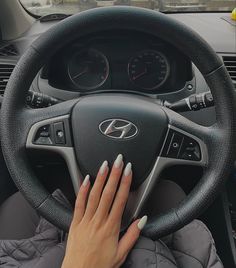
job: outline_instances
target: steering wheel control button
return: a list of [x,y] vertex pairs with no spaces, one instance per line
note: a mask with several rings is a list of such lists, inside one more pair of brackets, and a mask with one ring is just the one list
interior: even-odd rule
[[184,136],[174,131],[170,130],[168,135],[166,143],[164,149],[164,156],[171,158],[178,158],[179,154],[183,142]]
[[40,127],[37,132],[34,139],[34,143],[40,145],[52,145],[53,143],[51,137],[51,130],[50,125],[46,125],[41,127]]
[[191,138],[185,137],[184,140],[181,150],[180,154],[180,158],[183,159],[195,161],[200,161],[201,159],[201,153],[199,144],[193,139]]
[[170,158],[182,159],[186,160],[195,161],[200,161],[201,159],[201,152],[199,144],[194,139],[187,136],[171,129],[170,128],[163,151],[162,156]]
[[181,135],[177,133],[173,133],[169,148],[168,152],[168,156],[174,158],[178,158],[180,149],[183,141],[183,139],[182,135]]
[[64,123],[62,122],[56,122],[58,123],[54,123],[54,132],[55,140],[55,144],[59,144],[64,145],[66,144],[66,140],[64,127]]
[[36,145],[45,146],[49,146],[47,145],[58,147],[72,147],[72,143],[70,129],[69,116],[63,116],[65,117],[60,119],[58,118],[53,119],[44,121],[45,125],[44,124],[39,122],[40,124],[36,127],[35,128],[32,135],[33,136],[32,143]]

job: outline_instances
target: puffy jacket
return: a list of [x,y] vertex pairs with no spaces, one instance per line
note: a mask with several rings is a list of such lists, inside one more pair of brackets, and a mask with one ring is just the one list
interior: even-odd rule
[[[196,220],[191,223],[180,230],[162,240],[154,241],[141,237],[128,257],[126,263],[122,266],[125,268],[211,268],[223,268],[221,261],[217,255],[213,239],[208,229],[202,222]],[[38,226],[33,237],[29,239],[19,240],[0,240],[0,267],[9,268],[48,268],[60,268],[64,256],[66,243],[64,240],[64,236],[63,232],[41,217]],[[58,190],[52,195],[59,201],[68,204],[67,201],[61,192]]]
[[210,232],[206,226],[200,220],[195,220],[178,231],[162,240],[155,241],[142,237],[139,240],[130,254],[123,268],[188,268],[223,268],[223,265],[216,252],[214,241]]
[[[64,257],[65,249],[64,233],[53,225],[47,221],[43,218],[40,218],[39,223],[35,231],[35,234],[32,238],[19,240],[0,240],[0,268],[11,268],[40,268],[44,267],[57,268],[61,267],[61,264]],[[54,198],[68,206],[70,205],[60,190],[56,190],[53,194]]]

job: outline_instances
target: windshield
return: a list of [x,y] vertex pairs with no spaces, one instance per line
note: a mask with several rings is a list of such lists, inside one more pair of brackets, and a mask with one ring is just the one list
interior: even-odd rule
[[27,9],[32,13],[37,15],[42,16],[54,13],[73,14],[77,13],[81,11],[97,7],[111,6],[120,5],[125,5],[148,8],[149,9],[158,10],[164,12],[186,12],[209,11],[231,11],[235,6],[235,0],[20,0],[23,5]]

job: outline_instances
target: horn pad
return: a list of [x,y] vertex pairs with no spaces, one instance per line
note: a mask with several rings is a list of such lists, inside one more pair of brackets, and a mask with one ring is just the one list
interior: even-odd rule
[[160,106],[152,102],[148,98],[129,95],[95,95],[82,98],[74,107],[72,113],[72,128],[74,144],[76,155],[80,169],[83,175],[90,174],[94,180],[100,166],[104,160],[108,160],[110,167],[119,153],[123,154],[125,163],[131,162],[133,166],[133,181],[132,188],[136,188],[146,179],[152,168],[155,161],[159,154],[164,142],[168,127],[168,120],[166,115]]

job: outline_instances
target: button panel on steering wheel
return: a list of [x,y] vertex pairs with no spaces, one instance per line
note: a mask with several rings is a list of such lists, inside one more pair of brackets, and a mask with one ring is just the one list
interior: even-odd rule
[[66,147],[71,147],[72,145],[71,137],[68,126],[69,126],[68,118],[63,119],[59,120],[61,121],[57,121],[43,125],[38,128],[33,140],[33,143],[37,145],[61,146]]
[[201,161],[201,152],[199,144],[196,140],[185,135],[177,131],[170,129],[168,134],[164,148],[162,154],[163,157],[174,158],[187,160],[194,161]]

